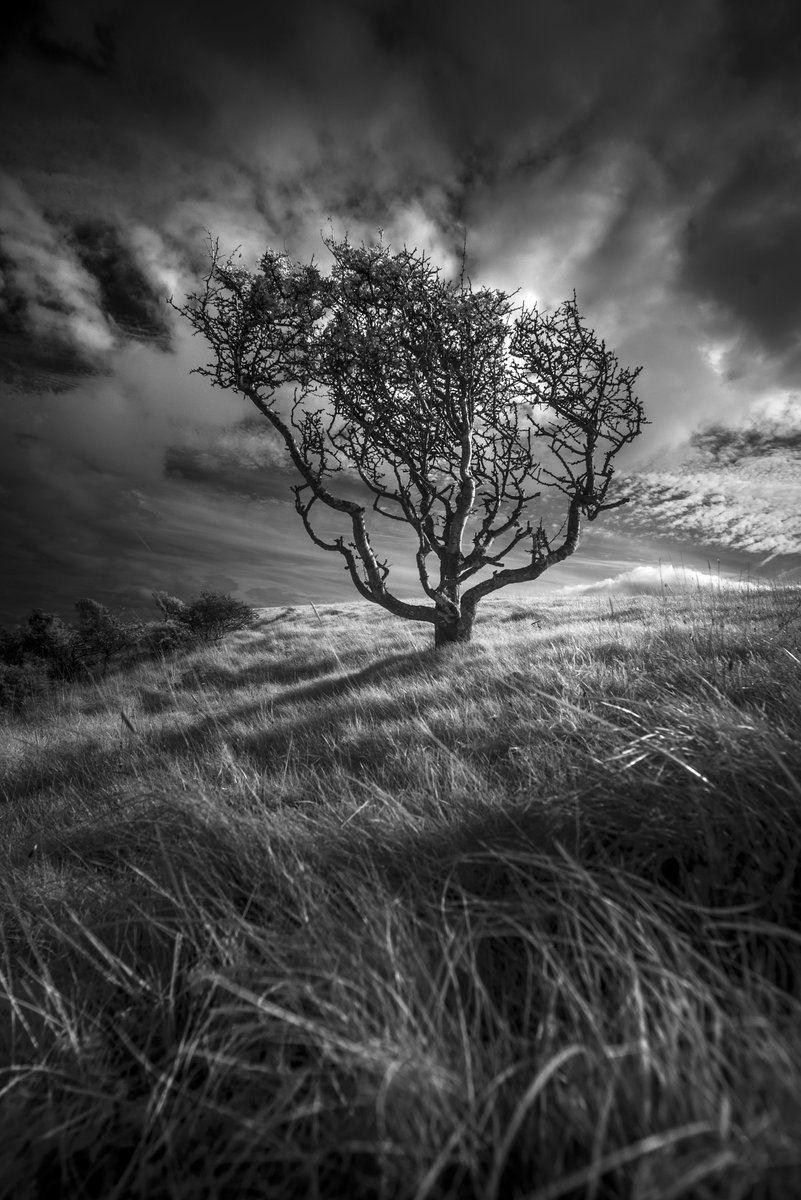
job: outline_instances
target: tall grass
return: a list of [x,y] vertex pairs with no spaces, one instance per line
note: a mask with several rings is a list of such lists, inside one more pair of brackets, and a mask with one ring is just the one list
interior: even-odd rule
[[52,696],[45,710],[3,724],[0,978],[0,1195],[15,1197],[378,1197],[416,1200],[795,1197],[801,1167],[801,591],[750,589],[628,598],[487,603],[473,643],[433,656],[426,629],[400,624],[361,604],[266,612],[259,627],[212,647]]

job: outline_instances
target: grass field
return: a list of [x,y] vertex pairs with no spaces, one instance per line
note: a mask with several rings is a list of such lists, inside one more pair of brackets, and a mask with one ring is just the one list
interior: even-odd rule
[[258,628],[168,662],[144,664],[56,695],[27,720],[3,718],[0,814],[0,1196],[125,1198],[378,1197],[383,1200],[795,1198],[801,1178],[801,589],[714,589],[648,597],[492,602],[480,610],[473,643],[433,654],[430,627],[407,625],[363,604],[264,611]]

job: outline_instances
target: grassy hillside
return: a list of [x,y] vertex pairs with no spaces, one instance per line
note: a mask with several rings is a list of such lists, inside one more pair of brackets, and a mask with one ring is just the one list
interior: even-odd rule
[[25,720],[4,717],[0,855],[0,1196],[187,1197],[577,1198],[795,1197],[801,1172],[801,590],[760,591],[484,604],[473,644],[433,655],[430,628],[409,626],[362,604],[266,611],[258,628],[169,662],[137,666],[90,687],[66,689]]

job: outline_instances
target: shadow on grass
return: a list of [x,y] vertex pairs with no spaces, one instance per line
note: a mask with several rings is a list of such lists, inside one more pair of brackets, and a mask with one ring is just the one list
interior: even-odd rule
[[321,677],[316,672],[310,682],[300,682],[294,687],[287,687],[279,693],[227,709],[224,713],[211,715],[175,733],[169,732],[160,744],[170,747],[188,741],[195,742],[213,731],[222,732],[234,724],[255,714],[271,713],[286,706],[326,700],[355,693],[361,688],[393,680],[411,679],[419,675],[422,668],[430,665],[430,658],[425,651],[413,651],[390,656],[356,670],[346,671]]
[[[329,1052],[318,1074],[311,1028],[316,1005],[342,1003],[342,972],[357,996],[373,969],[382,972],[376,932],[390,940],[399,927],[428,932],[404,963],[422,972],[405,979],[412,1005],[458,1010],[474,1043],[503,1036],[515,1039],[513,1052],[533,1054],[550,988],[536,948],[543,945],[586,997],[592,1020],[609,1030],[631,1002],[631,974],[622,956],[638,951],[643,979],[664,972],[666,988],[688,962],[702,970],[711,941],[715,960],[702,979],[736,1009],[759,973],[776,1012],[772,988],[801,999],[801,974],[796,945],[740,924],[728,929],[712,906],[744,904],[765,923],[801,930],[801,813],[771,798],[777,780],[769,778],[756,816],[748,792],[737,805],[724,795],[644,788],[632,775],[612,796],[577,790],[542,802],[518,799],[499,806],[473,796],[459,812],[411,829],[321,813],[319,822],[245,818],[202,796],[138,796],[86,821],[58,828],[58,813],[34,854],[11,866],[3,934],[16,968],[28,978],[46,961],[48,987],[75,1003],[73,1048],[26,1008],[34,1035],[50,1049],[47,1099],[28,1080],[23,1123],[12,1106],[3,1132],[18,1154],[10,1168],[20,1196],[35,1152],[38,1195],[189,1195],[161,1188],[164,1154],[172,1173],[189,1177],[231,1163],[231,1187],[190,1194],[261,1196],[265,1179],[286,1166],[272,1142],[250,1189],[248,1159],[230,1156],[263,1093],[286,1086],[285,1112],[293,1112],[306,1070],[313,1085],[334,1075],[341,1090],[361,1080],[348,1096],[364,1155],[365,1195],[379,1195],[386,1168],[373,1120],[377,1095],[351,1063],[340,1070]],[[52,1127],[77,1110],[75,1096],[119,1097],[113,1127],[107,1110],[87,1103],[82,1125],[52,1152]],[[161,1098],[172,1120],[168,1152],[141,1115],[164,1077],[172,1082]],[[354,1160],[346,1158],[329,1195],[352,1195]],[[427,1194],[476,1200],[485,1193],[465,1183]],[[297,1195],[315,1194],[303,1174],[300,1124],[296,1134]],[[522,1194],[512,1157],[499,1195]],[[333,1123],[338,1147],[352,1134],[347,1113]],[[115,1191],[126,1174],[138,1171],[148,1186]],[[47,871],[63,873],[53,895],[46,894]],[[703,896],[693,881],[700,861],[707,875]],[[259,1002],[231,1003],[240,985]],[[327,1146],[329,1164],[334,1144],[309,1140],[310,1155]],[[213,1084],[212,1071],[227,1063],[227,1082]],[[771,865],[779,852],[784,862],[778,879]],[[223,1094],[208,1130],[203,1121]],[[519,1180],[532,1180],[523,1159]]]
[[[228,811],[216,797],[146,795],[110,802],[107,812],[86,822],[55,812],[33,848],[16,856],[15,870],[34,871],[47,867],[67,871],[63,903],[115,938],[114,929],[130,924],[131,905],[141,908],[145,926],[151,906],[167,932],[186,910],[185,895],[212,895],[252,921],[287,930],[301,925],[292,877],[275,866],[288,851],[297,870],[310,873],[327,909],[351,912],[371,890],[379,904],[394,896],[411,909],[435,907],[446,894],[467,896],[469,903],[515,904],[529,884],[540,893],[549,879],[581,875],[587,889],[634,890],[651,906],[664,907],[683,934],[702,950],[717,911],[739,912],[746,925],[717,936],[717,951],[730,938],[732,975],[737,976],[747,923],[751,918],[797,937],[801,929],[801,812],[765,795],[758,818],[747,794],[738,804],[725,795],[706,795],[706,813],[689,791],[684,804],[655,786],[649,793],[633,781],[612,798],[579,791],[543,802],[521,799],[500,806],[472,797],[451,821],[444,814],[420,828],[396,828],[368,819],[342,822],[321,811],[319,832],[305,822],[284,824],[265,811],[263,821]],[[791,942],[778,940],[761,948],[765,970],[777,987],[801,999],[801,978]],[[136,937],[128,933],[122,950],[128,958],[137,950]],[[90,881],[106,878],[100,891]]]
[[[294,737],[321,730],[319,714],[299,715],[293,723],[272,731],[267,723],[273,712],[287,706],[350,696],[355,698],[353,706],[327,715],[326,726],[334,729],[352,716],[359,690],[376,683],[397,682],[417,676],[422,668],[431,666],[427,651],[414,651],[390,656],[357,670],[314,679],[286,689],[276,696],[227,707],[224,712],[204,714],[177,728],[148,730],[132,734],[120,727],[120,740],[106,746],[77,743],[47,749],[34,761],[26,760],[17,767],[7,769],[0,790],[0,799],[13,803],[35,795],[68,787],[73,791],[82,787],[103,788],[116,776],[125,777],[131,766],[131,754],[149,763],[154,752],[178,755],[202,751],[212,741],[218,742],[239,722],[255,719],[256,727],[252,734],[238,735],[237,748],[253,752],[261,762],[284,752]],[[402,717],[409,709],[401,687],[389,711],[385,706],[381,715]],[[152,713],[155,707],[149,695],[144,708]]]
[[[684,806],[655,784],[649,790],[635,783],[604,799],[580,790],[541,802],[524,799],[506,801],[502,807],[472,804],[457,822],[419,837],[402,832],[387,839],[371,827],[354,830],[328,843],[332,858],[380,862],[381,876],[400,890],[417,888],[425,877],[443,879],[469,858],[533,853],[559,857],[564,852],[590,870],[627,872],[648,886],[712,906],[756,904],[774,920],[789,920],[801,930],[801,813],[779,802],[766,804],[758,822],[749,811],[747,799],[741,806],[724,796],[706,798],[710,811],[699,813],[698,797],[688,792]],[[480,883],[480,873],[468,872],[468,877]]]
[[[184,913],[181,897],[200,887],[222,896],[242,914],[249,910],[270,874],[269,857],[264,854],[265,844],[238,837],[235,823],[225,808],[193,795],[170,796],[147,792],[110,799],[105,811],[87,822],[65,813],[60,824],[58,812],[34,841],[29,840],[8,857],[11,870],[35,871],[44,866],[66,871],[60,899],[50,903],[50,909],[74,902],[76,912],[92,916],[94,929],[101,925],[111,931],[130,922],[135,913],[135,900],[148,896],[156,901],[156,915],[162,917],[173,908],[170,896]],[[85,885],[88,877],[107,880],[105,886],[95,890]],[[264,890],[273,917],[274,882]]]
[[301,647],[298,652],[299,657],[281,661],[272,660],[268,662],[257,660],[248,664],[231,667],[221,664],[201,664],[186,668],[179,678],[179,687],[185,690],[208,687],[232,691],[262,685],[292,683],[315,678],[326,672],[334,670],[341,671],[365,658],[364,653],[353,652],[340,654],[332,649],[325,648],[316,656],[309,656],[309,647]]
[[35,760],[26,760],[16,768],[6,769],[3,780],[0,784],[0,801],[12,803],[58,788],[69,786],[72,790],[83,786],[96,787],[99,780],[106,781],[110,770],[117,771],[120,761],[120,743],[115,744],[113,749],[77,743],[56,749],[46,747]]

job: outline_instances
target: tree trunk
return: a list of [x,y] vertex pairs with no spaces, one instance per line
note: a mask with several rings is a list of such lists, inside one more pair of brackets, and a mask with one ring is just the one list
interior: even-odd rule
[[449,645],[470,642],[476,607],[475,602],[466,602],[462,600],[459,573],[463,564],[460,546],[456,551],[449,551],[442,560],[440,587],[435,609],[435,649]]
[[436,613],[435,628],[435,648],[440,649],[448,645],[466,643],[471,640],[475,611],[462,611],[458,613],[452,613],[439,608]]

